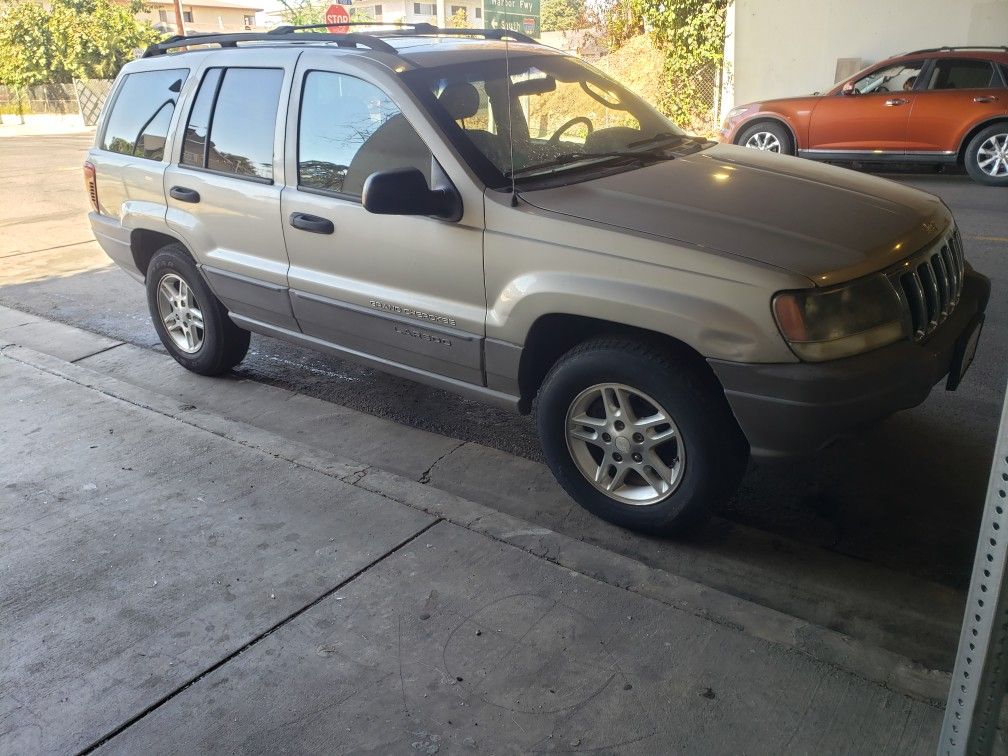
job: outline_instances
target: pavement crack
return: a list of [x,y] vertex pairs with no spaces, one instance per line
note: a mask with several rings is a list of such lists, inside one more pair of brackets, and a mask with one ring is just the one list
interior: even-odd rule
[[78,752],[77,756],[84,756],[91,753],[155,711],[189,688],[262,641],[312,608],[345,587],[371,569],[395,554],[445,520],[436,516],[432,521],[355,572],[305,605],[297,609],[262,632],[157,700],[119,726]]
[[105,347],[94,352],[74,359],[69,361],[71,364],[75,364],[87,359],[103,354],[124,344],[126,342],[119,342],[112,345]]
[[429,484],[432,471],[439,463],[459,449],[467,443],[466,441],[461,441],[455,446],[444,453],[432,462],[432,464],[422,473],[418,479],[418,482],[424,485]]

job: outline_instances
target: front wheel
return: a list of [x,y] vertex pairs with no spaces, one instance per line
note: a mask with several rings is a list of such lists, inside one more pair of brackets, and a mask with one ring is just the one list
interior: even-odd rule
[[743,130],[738,139],[736,144],[752,149],[790,155],[794,155],[794,146],[789,130],[777,122],[766,121],[750,126]]
[[146,283],[149,308],[153,322],[162,343],[175,360],[188,370],[204,375],[213,376],[226,373],[243,359],[249,347],[250,333],[233,323],[224,307],[208,288],[185,247],[178,243],[167,245],[155,253],[147,270]]
[[748,458],[748,447],[715,379],[691,353],[671,354],[648,343],[619,338],[594,339],[573,349],[554,366],[540,389],[537,418],[540,438],[548,464],[559,483],[573,499],[597,516],[624,527],[654,533],[671,533],[700,520],[737,487]]
[[992,186],[1008,186],[1008,122],[1000,122],[981,130],[967,145],[964,157],[965,167],[972,179],[980,183]]

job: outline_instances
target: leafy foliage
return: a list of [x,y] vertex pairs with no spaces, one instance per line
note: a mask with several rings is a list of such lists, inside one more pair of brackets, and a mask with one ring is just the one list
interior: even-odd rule
[[325,23],[325,13],[331,3],[325,0],[279,0],[284,7],[280,15],[285,24],[294,25],[307,25]]
[[119,3],[114,0],[53,0],[46,7],[28,0],[21,0],[6,7],[0,15],[0,81],[18,90],[37,84],[69,82],[74,78],[111,78],[133,57],[134,51],[159,40],[162,35],[152,27],[135,19],[135,14],[144,9],[141,1]]
[[587,12],[585,0],[541,0],[541,27],[543,31],[567,31],[583,28],[587,22],[586,16]]
[[465,7],[459,9],[449,17],[446,20],[446,26],[449,28],[463,29],[468,27],[468,16]]
[[653,44],[664,56],[663,81],[658,94],[658,107],[686,130],[701,130],[699,124],[709,124],[712,93],[717,86],[717,73],[722,65],[725,34],[725,12],[729,0],[614,0],[592,14],[592,24],[597,40],[612,51],[620,48],[632,38],[648,31]]

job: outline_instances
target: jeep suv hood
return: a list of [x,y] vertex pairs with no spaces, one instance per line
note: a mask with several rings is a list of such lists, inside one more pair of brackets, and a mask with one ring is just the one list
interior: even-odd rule
[[554,188],[521,192],[522,199],[539,208],[688,245],[736,255],[803,275],[821,287],[876,272],[910,255],[950,227],[952,217],[937,197],[888,180],[805,160],[726,145],[718,145],[704,151],[590,181]]

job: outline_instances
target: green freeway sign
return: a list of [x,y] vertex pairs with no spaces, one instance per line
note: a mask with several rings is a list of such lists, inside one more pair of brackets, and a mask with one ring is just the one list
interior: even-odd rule
[[484,12],[486,25],[490,28],[507,29],[524,33],[538,38],[540,32],[540,0],[484,0]]

